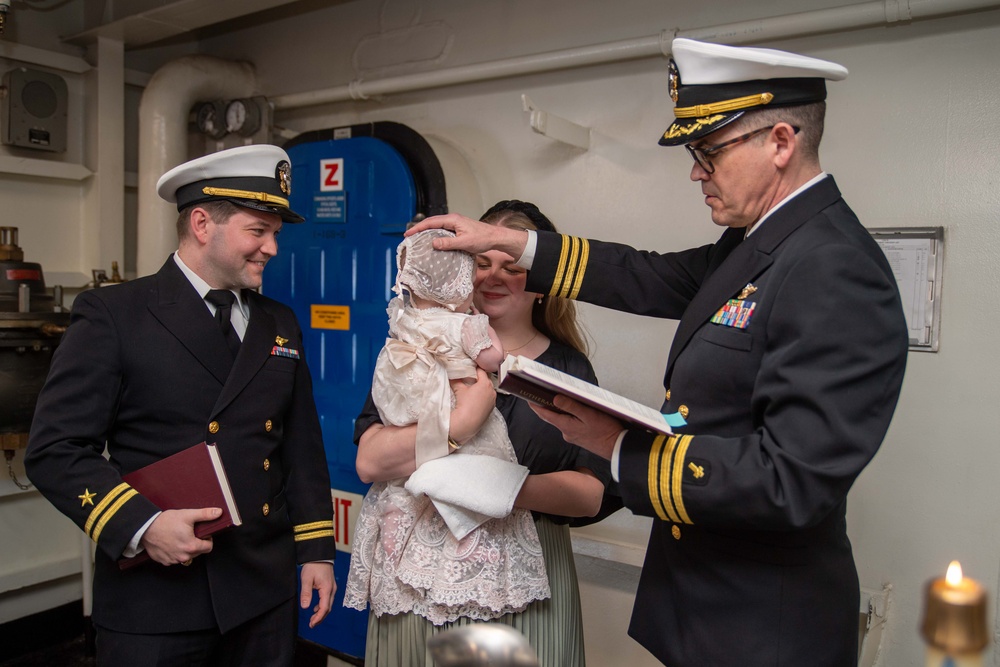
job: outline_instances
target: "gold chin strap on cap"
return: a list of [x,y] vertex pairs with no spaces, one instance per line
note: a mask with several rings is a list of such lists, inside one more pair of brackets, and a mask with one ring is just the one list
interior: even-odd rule
[[677,118],[693,118],[707,116],[713,114],[728,112],[758,106],[767,105],[774,99],[774,95],[768,92],[713,103],[680,108],[675,108],[674,113]]
[[227,197],[256,200],[268,204],[273,204],[288,208],[290,203],[287,198],[280,197],[266,193],[225,188],[205,187],[202,190],[205,195],[221,197]]

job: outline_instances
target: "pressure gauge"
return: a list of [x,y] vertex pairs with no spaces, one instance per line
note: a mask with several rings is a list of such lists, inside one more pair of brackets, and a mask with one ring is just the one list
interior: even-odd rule
[[252,135],[260,129],[261,123],[261,115],[259,107],[252,99],[238,99],[230,102],[225,110],[225,121],[227,130],[245,137]]
[[211,138],[216,140],[221,139],[227,134],[227,130],[224,117],[226,112],[225,104],[222,100],[218,100],[203,103],[197,107],[196,114],[196,125],[199,130]]

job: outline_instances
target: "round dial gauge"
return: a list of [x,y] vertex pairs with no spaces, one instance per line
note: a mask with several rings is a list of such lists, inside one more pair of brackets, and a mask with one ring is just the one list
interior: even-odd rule
[[243,136],[251,136],[261,127],[259,106],[251,100],[237,99],[229,103],[225,112],[226,129],[230,132],[234,132]]
[[196,125],[201,132],[214,139],[221,139],[226,135],[227,131],[224,121],[225,108],[221,101],[214,101],[201,104],[198,108],[196,114]]

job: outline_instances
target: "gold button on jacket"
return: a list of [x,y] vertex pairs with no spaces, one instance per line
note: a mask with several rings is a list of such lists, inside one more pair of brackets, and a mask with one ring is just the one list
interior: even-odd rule
[[269,459],[265,458],[263,462],[263,470],[268,471],[270,467],[270,463]]
[[681,537],[681,531],[678,525],[673,525],[671,529],[671,533],[673,537],[678,541]]
[[216,421],[212,421],[209,425],[209,432],[213,434],[215,434],[220,430],[220,426],[218,422]]
[[270,509],[268,504],[266,503],[265,503],[262,508],[262,513],[264,516],[268,516],[269,514]]
[[265,423],[264,427],[266,432],[270,432],[271,431],[273,426],[272,422],[269,418]]
[[683,405],[679,406],[678,411],[681,416],[686,419],[688,417],[689,413],[689,409],[687,405]]

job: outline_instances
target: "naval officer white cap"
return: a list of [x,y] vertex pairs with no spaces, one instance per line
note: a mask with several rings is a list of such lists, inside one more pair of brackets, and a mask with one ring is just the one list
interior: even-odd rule
[[729,46],[676,37],[672,43],[670,67],[670,94],[675,103],[675,120],[659,141],[660,145],[672,146],[686,144],[721,128],[752,110],[808,104],[826,100],[826,80],[843,80],[847,75],[847,69],[836,63],[788,52],[763,48]]
[[176,204],[179,212],[190,206],[215,200],[226,200],[243,207],[278,214],[284,222],[300,223],[305,219],[290,209],[288,200],[291,193],[291,171],[289,155],[280,147],[268,144],[238,147],[213,153],[179,165],[163,175],[157,183],[157,193],[162,199]]

